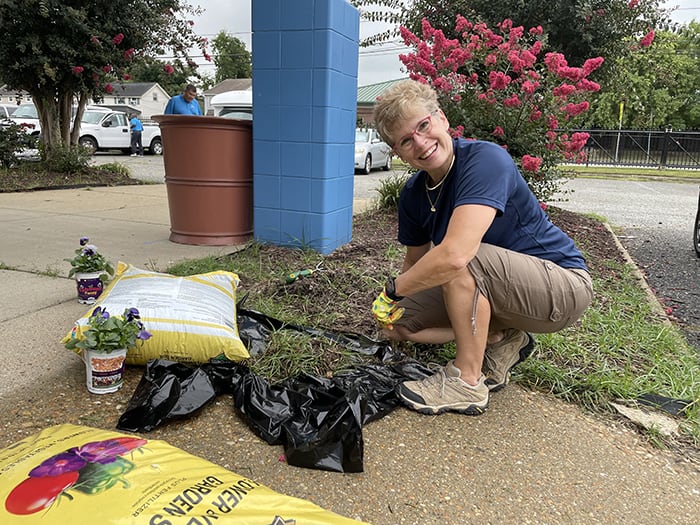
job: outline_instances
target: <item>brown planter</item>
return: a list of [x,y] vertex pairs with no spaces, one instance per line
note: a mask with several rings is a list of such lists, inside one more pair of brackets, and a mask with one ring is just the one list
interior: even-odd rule
[[228,245],[241,244],[251,237],[253,232],[252,121],[185,115],[157,115],[152,118],[159,123],[164,149],[165,178],[169,207],[171,227],[170,240],[176,243],[198,245]]

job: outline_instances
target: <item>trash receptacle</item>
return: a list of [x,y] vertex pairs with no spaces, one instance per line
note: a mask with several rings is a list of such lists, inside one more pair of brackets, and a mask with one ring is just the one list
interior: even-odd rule
[[171,228],[170,240],[176,243],[198,245],[233,245],[243,243],[253,235],[252,121],[188,115],[157,115],[152,118],[159,123],[164,150],[165,181],[167,190]]

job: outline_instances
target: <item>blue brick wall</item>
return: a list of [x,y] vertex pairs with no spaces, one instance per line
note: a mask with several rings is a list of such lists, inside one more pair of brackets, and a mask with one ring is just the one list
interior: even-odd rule
[[253,36],[253,78],[254,226],[255,240],[286,246],[311,247],[326,254],[351,240],[354,169],[354,134],[356,115],[359,25],[359,13],[345,0],[252,0]]

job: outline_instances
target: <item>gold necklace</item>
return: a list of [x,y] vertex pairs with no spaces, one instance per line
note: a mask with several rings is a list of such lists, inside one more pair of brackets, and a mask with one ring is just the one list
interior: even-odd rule
[[[454,153],[449,167],[445,175],[435,186],[431,187],[428,184],[428,177],[426,173],[425,183],[426,195],[428,200],[430,204],[430,211],[434,213],[436,212],[436,207],[441,196],[442,192],[444,188],[443,184],[447,178],[454,163],[455,158]],[[438,189],[436,188],[441,188],[434,202],[432,200],[430,196],[429,192]]]
[[426,195],[430,204],[430,211],[434,213],[436,212],[436,205],[437,205],[442,193],[444,186],[441,187],[439,192],[434,202],[432,200],[430,197],[429,190],[426,184]]

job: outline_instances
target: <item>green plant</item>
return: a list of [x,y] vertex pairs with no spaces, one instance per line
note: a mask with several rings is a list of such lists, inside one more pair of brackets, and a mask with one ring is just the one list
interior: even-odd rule
[[35,140],[26,133],[20,125],[13,122],[7,126],[0,127],[0,167],[9,168],[18,163],[17,154],[26,148],[33,146]]
[[103,164],[96,166],[99,170],[100,169],[114,173],[120,174],[126,176],[131,176],[131,171],[128,167],[121,163],[117,162],[112,162],[110,163]]
[[379,209],[397,209],[400,193],[409,177],[409,175],[404,173],[405,174],[394,174],[381,180],[379,186],[376,190],[379,194],[377,205]]
[[82,331],[76,326],[71,334],[71,338],[65,343],[65,347],[71,350],[91,350],[106,353],[116,350],[134,348],[138,342],[150,339],[151,334],[145,330],[144,326],[140,319],[139,311],[135,308],[126,308],[121,316],[111,316],[105,308],[97,307],[87,321],[87,329]]
[[87,168],[92,155],[89,149],[79,145],[72,145],[74,146],[64,145],[55,147],[52,151],[52,155],[47,158],[45,148],[40,143],[40,149],[46,168],[52,171],[63,173],[70,173],[83,171]]
[[77,273],[84,273],[103,272],[100,277],[104,282],[108,277],[104,274],[114,275],[114,270],[111,264],[98,250],[96,246],[89,244],[89,237],[80,237],[80,248],[75,250],[75,256],[70,259],[63,259],[70,263],[72,267],[68,276],[72,277]]

